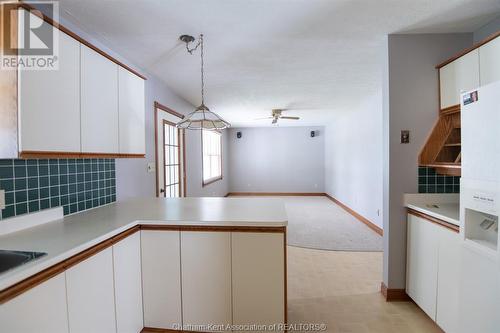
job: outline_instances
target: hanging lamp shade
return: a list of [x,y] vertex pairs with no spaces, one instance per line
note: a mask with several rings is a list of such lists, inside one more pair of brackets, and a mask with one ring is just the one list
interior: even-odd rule
[[176,128],[195,130],[207,129],[210,130],[221,130],[230,127],[229,123],[216,114],[210,111],[209,108],[202,104],[189,114],[181,121],[176,124]]
[[205,88],[204,63],[204,45],[203,34],[201,34],[197,45],[192,48],[189,47],[189,44],[195,41],[194,37],[187,35],[180,36],[180,40],[186,43],[186,48],[189,54],[192,54],[200,46],[201,73],[201,105],[197,107],[194,111],[189,114],[182,120],[176,124],[176,127],[181,129],[198,130],[206,129],[209,130],[221,130],[230,127],[230,124],[215,113],[209,110],[209,108],[204,104]]

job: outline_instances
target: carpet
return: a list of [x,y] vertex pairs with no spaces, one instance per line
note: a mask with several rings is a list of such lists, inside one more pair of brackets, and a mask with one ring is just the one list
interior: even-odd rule
[[352,216],[339,206],[327,198],[322,196],[314,197],[278,197],[284,200],[288,217],[287,240],[288,245],[307,248],[338,251],[383,251],[383,246],[382,237],[367,226]]

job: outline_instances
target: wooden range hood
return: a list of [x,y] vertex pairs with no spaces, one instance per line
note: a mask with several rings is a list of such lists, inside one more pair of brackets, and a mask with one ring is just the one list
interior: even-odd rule
[[431,134],[420,153],[419,158],[419,165],[431,167],[435,168],[437,173],[452,176],[461,176],[461,133],[460,104],[445,112],[441,111],[437,122],[433,129]]

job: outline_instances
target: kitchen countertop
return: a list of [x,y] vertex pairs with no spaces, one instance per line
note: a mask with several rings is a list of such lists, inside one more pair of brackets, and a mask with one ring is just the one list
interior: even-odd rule
[[130,200],[115,203],[64,217],[54,221],[31,228],[0,236],[0,249],[7,250],[14,250],[46,252],[47,255],[37,260],[0,274],[0,290],[4,289],[124,231],[138,224],[165,225],[218,226],[251,227],[281,227],[287,225],[287,217],[283,201],[279,199],[259,198],[150,198]]
[[404,205],[407,207],[444,221],[460,227],[460,221],[459,212],[460,214],[459,198],[459,194],[405,194]]

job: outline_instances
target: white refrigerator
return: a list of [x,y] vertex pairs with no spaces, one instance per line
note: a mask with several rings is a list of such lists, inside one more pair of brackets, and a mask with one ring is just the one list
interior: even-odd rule
[[500,332],[500,259],[498,227],[500,211],[500,80],[465,93],[461,95],[461,148],[462,170],[460,202],[461,235],[463,241],[460,254],[461,264],[460,274],[459,309],[459,331],[464,333],[468,332],[495,333]]

